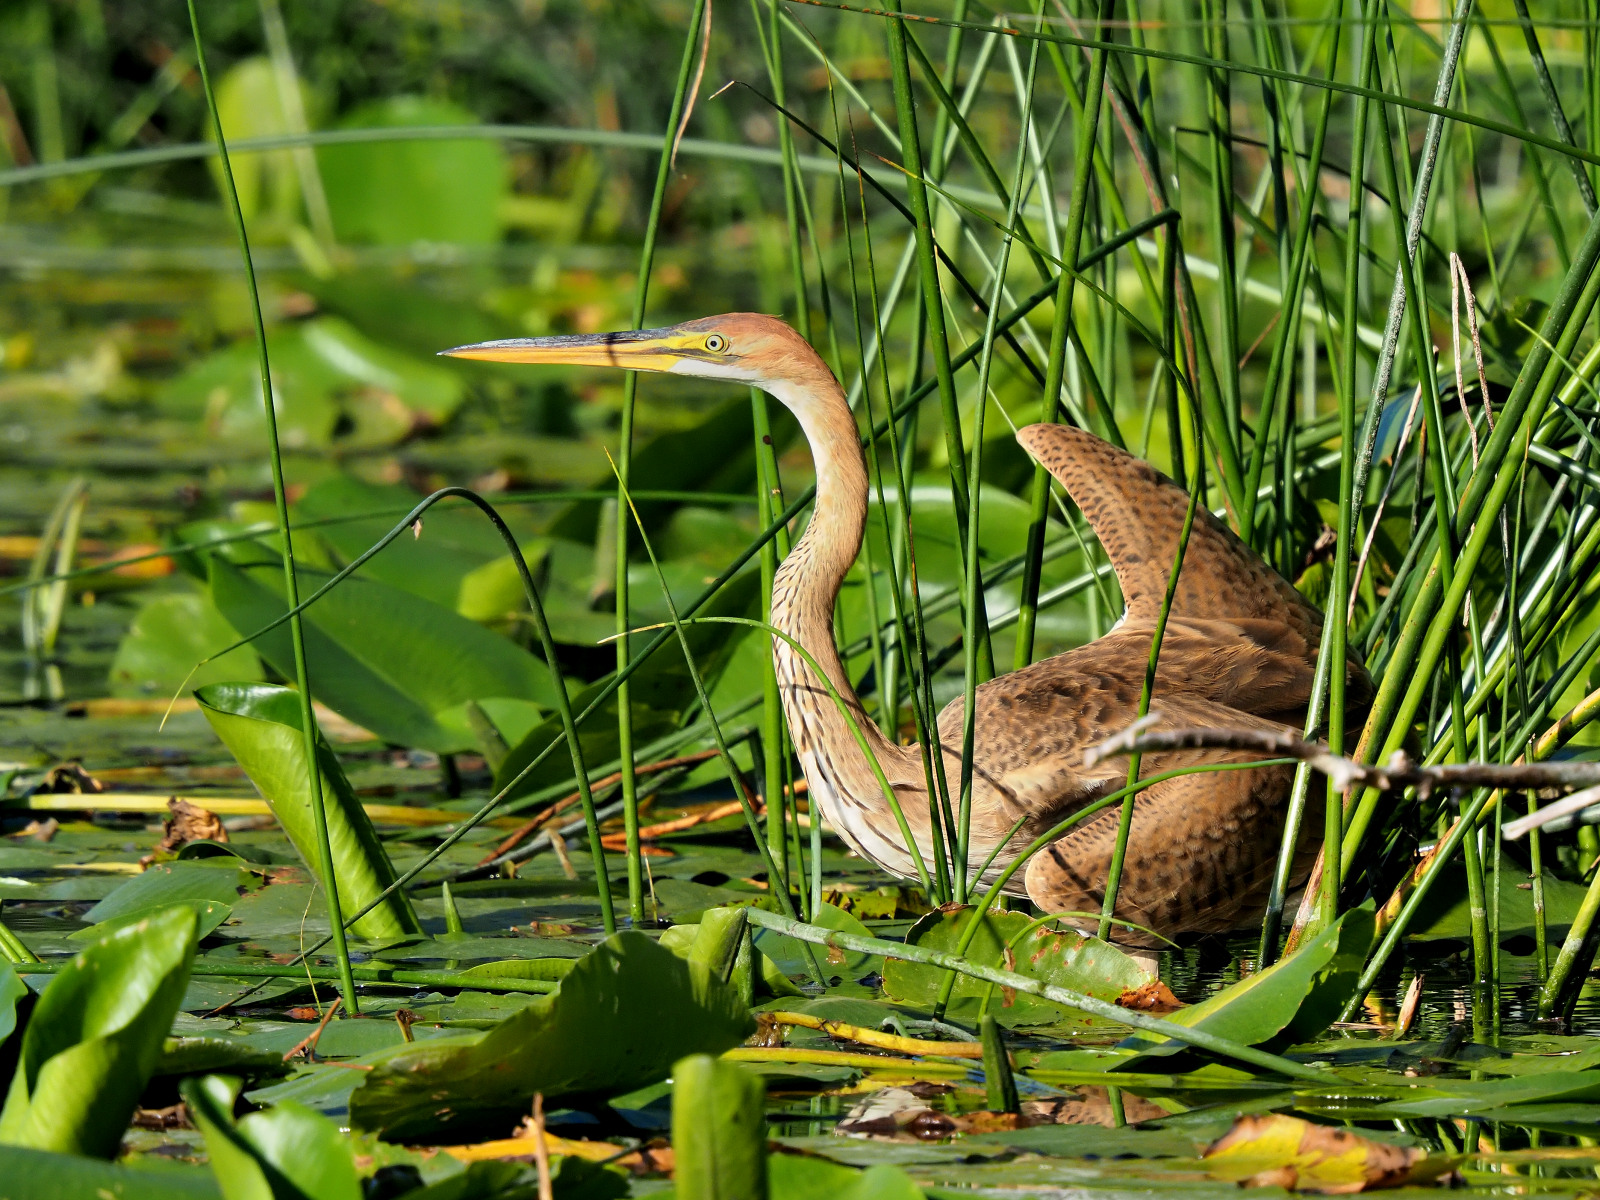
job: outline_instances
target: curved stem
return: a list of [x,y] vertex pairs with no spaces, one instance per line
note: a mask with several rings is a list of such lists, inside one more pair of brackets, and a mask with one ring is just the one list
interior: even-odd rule
[[221,119],[210,78],[194,0],[187,0],[187,10],[196,50],[196,58],[217,145],[227,195],[243,261],[251,302],[263,406],[268,437],[278,531],[282,541],[282,561],[286,599],[292,616],[288,617],[300,711],[302,738],[310,785],[310,801],[317,840],[317,855],[339,970],[341,993],[346,1014],[354,1018],[360,1011],[347,945],[328,826],[321,772],[317,768],[317,726],[312,702],[302,624],[298,614],[299,592],[277,425],[275,399],[262,309],[247,231]]

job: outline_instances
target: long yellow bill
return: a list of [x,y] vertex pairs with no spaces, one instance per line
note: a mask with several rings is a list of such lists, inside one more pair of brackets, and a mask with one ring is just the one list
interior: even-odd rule
[[707,351],[705,334],[688,332],[679,326],[635,331],[498,340],[453,348],[439,352],[444,356],[507,363],[610,367],[637,370],[669,371],[684,359],[715,359],[716,355]]

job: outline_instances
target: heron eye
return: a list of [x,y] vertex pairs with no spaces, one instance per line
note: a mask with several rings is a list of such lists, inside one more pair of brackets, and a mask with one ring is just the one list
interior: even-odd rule
[[721,334],[714,333],[707,336],[704,343],[706,349],[714,353],[722,353],[728,349],[728,340]]

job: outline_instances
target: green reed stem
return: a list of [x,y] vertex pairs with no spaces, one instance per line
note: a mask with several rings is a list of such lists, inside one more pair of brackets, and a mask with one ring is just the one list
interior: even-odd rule
[[1567,1007],[1563,1002],[1574,980],[1580,980],[1586,976],[1595,957],[1596,916],[1600,914],[1600,871],[1592,879],[1561,947],[1539,994],[1538,1014],[1542,1019],[1558,1014],[1558,1009]]
[[[1059,273],[1044,386],[1041,422],[1052,423],[1058,419],[1079,268],[1078,259],[1088,204],[1088,192],[1105,87],[1106,51],[1102,49],[1092,52],[1082,108],[1075,132],[1073,182],[1062,240],[1062,259],[1073,268]],[[1027,554],[1021,593],[1021,614],[1016,635],[1013,670],[1031,664],[1037,624],[1038,596],[1042,578],[1042,558],[1052,478],[1042,466],[1035,465],[1031,486]],[[1095,35],[1114,10],[1114,0],[1100,0],[1096,14]]]
[[[964,628],[963,715],[956,847],[952,862],[956,902],[965,903],[970,885],[970,830],[972,814],[977,692],[981,667],[980,646],[987,644],[989,630],[986,622],[981,631],[977,623],[982,612],[983,578],[979,554],[982,464],[982,454],[997,322],[1016,229],[1028,160],[1028,137],[1033,118],[1033,100],[1039,53],[1037,42],[1030,46],[1026,91],[1006,225],[995,269],[979,364],[974,413],[970,503],[967,515],[964,581],[970,591]],[[1042,0],[1034,16],[1042,11]]]
[[274,392],[263,315],[248,235],[219,111],[210,78],[194,0],[187,0],[187,10],[196,50],[196,60],[204,90],[250,294],[279,535],[282,540],[282,560],[291,642],[300,707],[304,755],[309,765],[310,799],[317,842],[319,872],[323,883],[345,1015],[353,1018],[360,1015],[359,999],[354,982],[342,915],[320,771],[316,770],[318,730],[312,701],[302,622],[298,612],[299,590],[278,433]]
[[[1307,261],[1316,210],[1316,182],[1320,177],[1333,103],[1333,92],[1324,92],[1309,161],[1301,178],[1309,185],[1302,189],[1300,211],[1289,262],[1283,276],[1287,283],[1260,405],[1261,416],[1247,471],[1240,522],[1241,536],[1254,545],[1255,511],[1266,454],[1268,416],[1280,403],[1280,392],[1287,392],[1287,377],[1291,372],[1292,337],[1301,307],[1300,299],[1307,277]],[[1330,77],[1337,69],[1340,38],[1334,37],[1327,68]],[[1360,186],[1352,181],[1352,198],[1360,198]],[[1342,17],[1343,5],[1341,0],[1335,6],[1335,17]],[[1351,481],[1343,479],[1341,497]],[[1352,175],[1359,170],[1352,160]]]
[[[1519,22],[1549,114],[1561,140],[1570,146],[1576,147],[1577,143],[1551,76],[1526,0],[1513,0]],[[1567,159],[1587,216],[1593,217],[1597,210],[1597,201],[1594,187],[1582,163],[1573,157]]]
[[[763,660],[761,729],[763,792],[767,806],[767,842],[774,856],[783,867],[782,878],[786,887],[788,882],[783,766],[787,756],[781,701],[773,658],[770,652]],[[751,388],[752,415],[755,440],[757,506],[758,518],[763,526],[771,525],[780,496],[765,393]],[[760,553],[761,592],[765,611],[770,609],[772,589],[779,556],[776,538],[763,543]]]
[[[1365,497],[1365,483],[1358,484],[1355,408],[1357,389],[1357,310],[1364,197],[1366,144],[1370,104],[1361,97],[1352,102],[1352,140],[1344,270],[1345,279],[1341,364],[1344,383],[1340,391],[1340,465],[1335,556],[1317,668],[1328,690],[1328,743],[1333,753],[1344,753],[1347,713],[1346,699],[1349,596],[1352,567],[1352,547]],[[1319,918],[1324,924],[1335,919],[1342,880],[1342,859],[1325,848],[1322,863],[1324,881],[1319,900]],[[1324,848],[1342,845],[1345,797],[1329,781],[1325,796],[1323,842]],[[1372,78],[1377,45],[1370,23],[1370,3],[1358,28],[1360,51],[1359,77],[1364,84]],[[1286,829],[1275,878],[1287,883],[1299,829]],[[1277,928],[1270,909],[1261,944],[1275,957]],[[1314,691],[1307,723],[1308,732],[1322,695],[1320,686]]]
[[0,920],[0,956],[13,964],[21,964],[38,963],[42,961],[4,922]]
[[[1379,747],[1378,758],[1398,750],[1425,697],[1426,684],[1432,679],[1462,605],[1466,588],[1490,537],[1498,530],[1497,517],[1521,472],[1501,469],[1504,462],[1521,460],[1563,373],[1552,362],[1551,345],[1562,355],[1570,355],[1595,304],[1600,298],[1600,274],[1593,269],[1600,258],[1600,220],[1598,216],[1591,224],[1500,414],[1494,431],[1483,447],[1479,469],[1473,473],[1455,514],[1456,528],[1469,530],[1455,565],[1454,588],[1444,589],[1438,567],[1438,553],[1415,598],[1370,710],[1362,744]],[[1370,789],[1351,812],[1345,835],[1344,858],[1348,863],[1359,849],[1379,799]],[[1582,364],[1591,371],[1600,366],[1600,359],[1591,351]]]
[[[1219,378],[1226,433],[1237,454],[1241,439],[1242,407],[1239,380],[1239,291],[1234,203],[1233,152],[1231,137],[1231,92],[1228,70],[1214,69],[1205,72],[1207,109],[1209,193],[1213,255],[1219,268],[1217,287],[1219,326],[1215,362]],[[1226,0],[1200,0],[1201,32],[1208,55],[1217,62],[1231,62],[1226,16]],[[1257,430],[1257,441],[1264,444],[1268,435],[1264,419]],[[1247,524],[1240,531],[1247,542],[1253,535]]]
[[[793,918],[797,918],[792,896],[782,885],[782,876],[765,839],[752,803],[750,790],[742,772],[733,759],[717,718],[684,628],[687,622],[681,618],[651,541],[629,497],[623,494],[656,576],[669,614],[671,627],[680,645],[699,704],[708,721],[719,758],[727,773],[767,873],[769,894],[777,896],[786,913]],[[813,978],[821,982],[820,966],[812,960]],[[813,825],[818,815],[813,810]]]
[[[924,311],[943,418],[955,517],[961,540],[961,554],[965,562],[967,547],[968,513],[971,502],[958,399],[954,379],[924,169],[924,161],[910,80],[907,45],[908,35],[902,18],[892,17],[885,21],[894,98],[899,120],[902,157],[907,174],[908,205],[912,213]],[[964,578],[962,586],[972,593],[969,602],[979,607],[979,618],[974,624],[981,634],[980,659],[985,679],[994,677],[993,655],[983,614],[984,595]]]
[[[930,839],[934,861],[931,898],[943,903],[953,895],[952,868],[956,847],[946,778],[940,759],[931,705],[919,684],[929,678],[923,605],[913,583],[911,601],[920,671],[911,671],[905,607],[905,589],[890,525],[877,437],[868,441],[868,460],[889,556],[887,563],[895,639],[896,662],[904,662],[911,684],[912,711],[918,735],[928,800]],[[858,172],[856,194],[865,246],[867,274],[876,344],[882,348],[885,331],[864,189]],[[884,422],[895,466],[904,547],[915,549],[910,493],[895,420]],[[844,232],[858,342],[861,329],[853,234],[847,221]],[[899,718],[897,689],[879,676],[888,711],[888,736],[896,738]],[[877,362],[887,410],[893,409],[893,393],[885,354],[878,353]],[[864,345],[861,395],[870,427],[877,427],[872,405],[872,390],[866,373]],[[848,212],[842,160],[840,166],[841,211]],[[914,581],[914,553],[907,555]],[[868,588],[875,588],[875,581],[869,577]]]
[[[665,193],[671,175],[677,134],[687,106],[693,102],[689,92],[707,0],[694,1],[660,153],[639,263],[631,329],[643,328]],[[615,653],[618,673],[624,670],[630,659],[629,577],[629,521],[625,503],[631,475],[633,432],[638,373],[629,371],[624,378],[616,468],[618,480],[615,537]],[[617,689],[617,715],[628,876],[629,914],[636,924],[645,920],[642,851],[640,844],[637,783],[634,771],[631,690],[625,679]]]

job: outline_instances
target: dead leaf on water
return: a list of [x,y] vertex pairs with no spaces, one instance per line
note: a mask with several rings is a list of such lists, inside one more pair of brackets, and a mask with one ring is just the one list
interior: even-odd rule
[[227,843],[229,835],[220,817],[215,813],[177,797],[168,800],[169,816],[165,819],[163,836],[155,851],[155,855],[172,854],[190,842],[204,840]]
[[1207,1148],[1204,1158],[1210,1176],[1251,1188],[1278,1186],[1293,1190],[1326,1194],[1341,1194],[1437,1182],[1452,1172],[1458,1160],[1442,1156],[1430,1158],[1423,1149],[1367,1140],[1345,1129],[1323,1126],[1282,1114],[1240,1116],[1229,1131]]
[[1185,1006],[1161,980],[1152,980],[1137,988],[1125,991],[1114,1002],[1120,1007],[1136,1011],[1161,1014],[1177,1011]]

